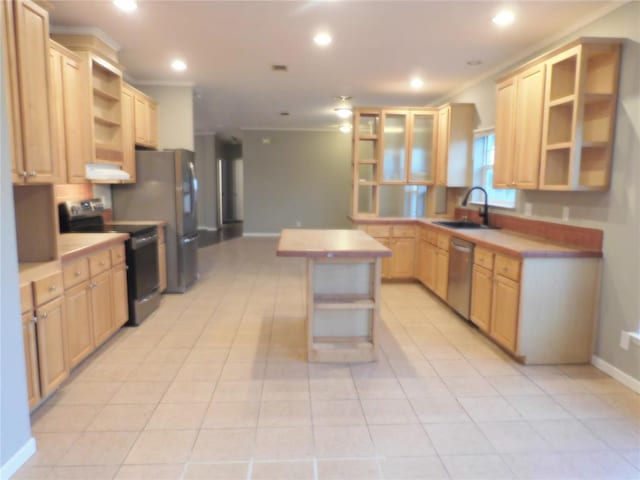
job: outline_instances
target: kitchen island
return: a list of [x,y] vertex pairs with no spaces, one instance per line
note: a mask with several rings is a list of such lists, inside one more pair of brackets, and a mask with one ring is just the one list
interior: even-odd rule
[[391,256],[391,251],[364,232],[357,230],[327,230],[283,229],[277,251],[277,256],[306,258],[307,264],[307,337],[309,362],[368,362],[377,360],[376,334],[380,313],[381,258]]

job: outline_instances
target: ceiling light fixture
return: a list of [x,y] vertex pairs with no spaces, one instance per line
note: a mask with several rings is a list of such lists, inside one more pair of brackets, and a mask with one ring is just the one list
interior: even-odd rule
[[352,97],[350,96],[339,96],[335,98],[339,101],[339,105],[334,109],[334,111],[338,117],[344,119],[348,118],[352,115],[353,111],[351,103]]
[[410,81],[410,84],[413,89],[419,89],[423,87],[424,86],[424,82],[421,78],[417,77],[413,77]]
[[342,123],[339,128],[340,132],[344,133],[348,133],[351,132],[352,128],[352,125],[347,123]]
[[493,17],[492,21],[497,25],[502,26],[506,26],[510,24],[514,21],[515,17],[513,13],[507,10],[503,10]]
[[172,69],[179,72],[184,71],[187,69],[187,65],[183,60],[179,59],[176,59],[172,61],[171,65]]
[[331,35],[325,32],[321,32],[321,33],[316,34],[313,40],[317,45],[321,47],[325,47],[332,43],[332,39]]
[[136,0],[113,0],[114,5],[118,8],[126,12],[132,12],[136,10],[137,8],[137,4]]

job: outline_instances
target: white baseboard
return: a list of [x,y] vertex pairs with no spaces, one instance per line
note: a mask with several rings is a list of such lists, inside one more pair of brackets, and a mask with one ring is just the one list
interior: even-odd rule
[[243,234],[244,237],[264,237],[275,238],[280,237],[281,234],[279,233],[258,232],[257,232],[248,232]]
[[212,232],[214,232],[218,230],[218,228],[214,227],[210,227],[200,226],[199,225],[198,230],[202,230]]
[[32,436],[5,464],[0,467],[0,480],[7,480],[26,463],[29,459],[36,451],[36,442]]
[[640,393],[640,380],[639,380],[624,372],[599,357],[594,355],[591,362],[595,367],[606,373],[637,393]]

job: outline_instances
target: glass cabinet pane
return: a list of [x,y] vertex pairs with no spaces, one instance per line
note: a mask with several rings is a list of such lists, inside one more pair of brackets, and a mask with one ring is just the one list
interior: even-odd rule
[[406,142],[406,114],[387,114],[384,120],[384,131],[383,174],[383,182],[402,182],[406,181],[406,152],[405,148]]
[[377,180],[376,177],[375,164],[358,164],[358,178],[359,182],[374,182]]
[[434,141],[434,115],[430,114],[414,114],[413,120],[411,160],[409,182],[432,182],[434,179],[432,174],[433,170],[434,159],[433,155],[434,151],[433,139]]
[[378,134],[379,116],[371,114],[373,115],[360,115],[359,119],[358,130],[358,135],[363,136],[376,135]]
[[424,185],[380,185],[379,212],[379,217],[401,217],[420,218],[425,216],[425,208],[427,187]]
[[376,159],[375,150],[375,146],[376,142],[373,140],[358,140],[358,161],[373,161]]
[[375,214],[376,210],[376,197],[375,199],[376,191],[376,187],[372,186],[364,185],[366,186],[358,186],[357,199],[358,204],[357,207],[357,214]]

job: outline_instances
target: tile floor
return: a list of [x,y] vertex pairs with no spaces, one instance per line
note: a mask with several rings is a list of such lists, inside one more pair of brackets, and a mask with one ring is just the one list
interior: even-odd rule
[[550,366],[524,367],[514,362],[417,284],[384,284],[381,335],[382,356],[377,363],[353,365],[310,365],[305,362],[304,261],[275,257],[276,239],[238,238],[201,249],[201,281],[187,294],[166,296],[160,309],[138,329],[124,329],[91,357],[33,417],[33,431],[39,450],[14,478],[192,480],[305,479],[640,479],[640,396],[590,366]]

